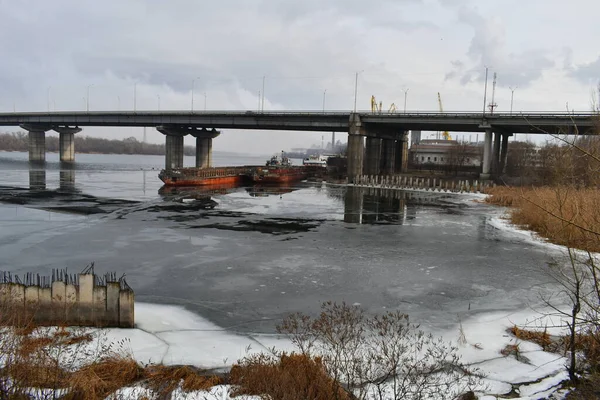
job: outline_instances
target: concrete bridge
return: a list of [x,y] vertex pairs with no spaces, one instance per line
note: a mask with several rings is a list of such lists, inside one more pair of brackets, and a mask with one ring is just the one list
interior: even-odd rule
[[105,127],[153,127],[166,136],[165,169],[183,167],[183,137],[189,134],[196,137],[196,167],[207,167],[211,165],[212,140],[218,136],[221,129],[341,132],[348,132],[348,174],[350,181],[363,174],[391,174],[405,171],[408,163],[408,134],[410,130],[428,131],[481,132],[485,134],[482,178],[488,178],[493,166],[506,159],[508,142],[508,137],[516,133],[537,134],[594,134],[600,120],[597,114],[547,113],[484,114],[480,113],[423,113],[319,112],[262,112],[244,111],[200,112],[178,111],[135,112],[129,111],[106,111],[102,112],[64,112],[0,113],[0,126],[19,126],[29,132],[29,159],[33,162],[45,161],[45,131],[54,130],[59,133],[61,162],[74,162],[74,135],[86,126]]

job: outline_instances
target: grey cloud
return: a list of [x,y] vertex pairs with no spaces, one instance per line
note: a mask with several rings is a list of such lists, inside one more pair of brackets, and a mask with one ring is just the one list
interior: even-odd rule
[[458,79],[463,85],[472,82],[483,82],[485,78],[485,70],[486,66],[499,74],[498,85],[517,85],[524,88],[541,77],[544,70],[555,67],[556,63],[546,50],[539,49],[517,53],[508,52],[506,47],[504,27],[498,22],[490,18],[484,18],[471,8],[459,7],[459,21],[472,27],[474,32],[466,55],[471,67],[466,67],[466,63],[461,60],[454,61],[450,72],[446,75],[446,79]]
[[569,72],[570,76],[574,78],[584,84],[588,84],[597,85],[600,83],[600,57],[594,61],[589,63],[576,66],[572,68]]

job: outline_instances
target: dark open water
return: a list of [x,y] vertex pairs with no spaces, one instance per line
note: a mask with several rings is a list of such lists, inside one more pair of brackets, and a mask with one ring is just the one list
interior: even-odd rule
[[[358,303],[371,312],[398,308],[426,326],[444,327],[455,323],[458,317],[482,311],[521,309],[538,301],[538,290],[547,289],[548,278],[540,271],[549,259],[547,248],[526,242],[491,226],[488,220],[501,214],[503,210],[472,201],[471,197],[444,194],[379,191],[303,182],[288,188],[240,188],[207,192],[189,191],[163,192],[157,175],[164,162],[161,156],[88,155],[78,154],[75,168],[61,170],[57,154],[48,154],[45,169],[30,169],[25,153],[0,153],[0,271],[49,273],[52,268],[67,268],[75,273],[94,261],[98,272],[113,271],[126,274],[138,301],[178,304],[232,330],[270,332],[285,313],[293,311],[316,312],[322,301],[331,300]],[[266,158],[214,153],[214,165],[262,164]],[[186,165],[193,165],[193,159],[186,157]]]

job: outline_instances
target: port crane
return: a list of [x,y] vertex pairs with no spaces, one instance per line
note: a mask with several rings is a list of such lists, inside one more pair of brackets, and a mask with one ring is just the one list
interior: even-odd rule
[[[381,113],[383,108],[383,104],[380,100],[379,104],[373,94],[371,97],[371,111],[374,113]],[[395,103],[392,103],[388,109],[388,113],[393,113],[396,111],[396,107]]]
[[[443,113],[443,107],[440,93],[438,92],[437,94],[440,113]],[[451,140],[451,137],[448,131],[443,131],[442,134],[443,139],[447,140]]]

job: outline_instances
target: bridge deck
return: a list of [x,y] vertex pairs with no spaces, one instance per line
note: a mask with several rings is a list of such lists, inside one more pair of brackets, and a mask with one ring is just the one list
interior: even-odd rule
[[[351,112],[346,111],[326,112],[281,111],[277,112],[231,111],[102,111],[100,112],[41,112],[19,113],[0,113],[0,126],[36,125],[50,129],[57,126],[153,127],[164,125],[176,125],[220,129],[237,129],[260,130],[348,132]],[[541,113],[487,114],[466,112],[456,113],[381,113],[359,112],[361,122],[368,132],[397,132],[407,130],[477,132],[481,132],[490,127],[494,130],[515,133],[570,133],[589,134],[597,132],[600,125],[600,115],[592,113],[573,114],[569,113]]]

